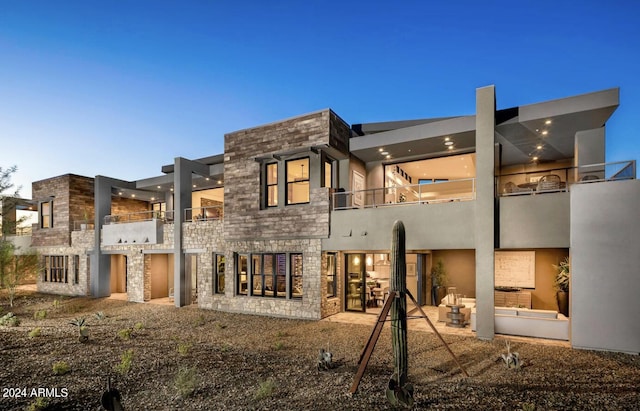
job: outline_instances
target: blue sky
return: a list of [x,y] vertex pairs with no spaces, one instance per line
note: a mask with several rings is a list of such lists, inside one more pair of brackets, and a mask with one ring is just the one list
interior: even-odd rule
[[175,157],[199,158],[222,152],[225,133],[329,107],[350,124],[357,123],[468,114],[475,112],[475,88],[495,84],[499,109],[620,86],[620,106],[608,123],[607,161],[640,159],[640,140],[633,122],[640,112],[640,1],[527,2],[462,0],[455,2],[407,1],[400,2],[356,1],[106,1],[0,1],[0,167],[19,166],[13,182],[22,186],[21,196],[30,197],[30,182],[67,173],[90,176],[105,175],[132,181],[161,174],[160,166],[172,163]]

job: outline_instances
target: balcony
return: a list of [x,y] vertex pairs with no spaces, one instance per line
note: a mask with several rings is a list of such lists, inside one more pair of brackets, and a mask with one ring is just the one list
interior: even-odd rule
[[636,173],[636,162],[628,161],[585,165],[577,167],[541,168],[532,171],[504,174],[500,175],[498,180],[500,196],[509,196],[532,195],[557,192],[568,192],[574,184],[617,181],[635,179]]
[[102,246],[109,246],[136,245],[158,244],[163,242],[164,224],[172,222],[174,214],[173,211],[146,211],[105,216],[102,231]]
[[429,184],[417,184],[343,192],[333,192],[333,210],[341,210],[364,208],[369,208],[415,204],[431,204],[474,200],[476,195],[475,184],[475,178],[464,179],[436,182]]
[[221,220],[224,215],[224,209],[222,205],[218,205],[214,206],[201,207],[193,208],[189,208],[184,210],[184,222],[197,222],[202,221]]

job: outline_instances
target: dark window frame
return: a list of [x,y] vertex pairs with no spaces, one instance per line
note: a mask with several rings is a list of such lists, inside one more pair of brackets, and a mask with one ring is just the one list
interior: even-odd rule
[[[310,204],[310,193],[311,189],[310,174],[311,159],[308,155],[303,157],[294,158],[285,160],[285,178],[284,178],[286,186],[285,195],[285,206],[288,206],[304,204]],[[289,181],[288,172],[290,163],[307,159],[307,171],[306,180],[304,177],[304,170],[303,173],[303,177],[297,180]],[[301,202],[290,202],[289,193],[289,187],[294,184],[304,183],[305,181],[307,184],[307,196],[308,200]]]
[[[217,253],[213,252],[213,294],[225,294],[225,275],[226,261],[225,254],[221,253]],[[222,287],[220,287],[220,279],[222,279]],[[220,264],[222,264],[222,271],[220,268]],[[219,257],[221,259],[219,262]]]
[[[267,208],[271,208],[278,207],[279,187],[279,166],[278,162],[271,162],[265,164],[264,169],[264,206]],[[270,182],[270,167],[275,167],[275,182]],[[273,199],[276,203],[271,203],[270,189],[275,188],[275,196]]]
[[45,255],[43,257],[44,263],[42,269],[42,281],[52,283],[63,283],[68,284],[69,256],[65,255]]
[[[234,260],[235,260],[235,272],[236,284],[235,289],[236,295],[241,296],[248,296],[249,282],[250,278],[249,273],[249,266],[250,254],[246,253],[236,253]],[[241,268],[241,262],[244,257],[245,261],[245,272],[246,273],[242,274]],[[243,283],[242,278],[244,275],[244,281],[245,287],[243,291],[242,285]]]
[[[333,252],[331,253],[326,253],[326,268],[327,290],[327,298],[332,298],[337,297],[337,285],[336,281],[337,275],[337,253]],[[331,268],[329,263],[330,257],[333,257],[332,270],[329,269]]]
[[[53,215],[53,199],[46,201],[41,201],[39,205],[39,228],[44,229],[53,228],[53,222],[54,224]],[[46,205],[48,209],[48,214],[44,214],[44,206]],[[45,216],[47,217],[46,222],[46,226],[45,223]]]
[[[290,298],[295,299],[301,299],[304,294],[303,280],[304,268],[304,258],[303,253],[289,253],[289,265],[290,269],[289,282]],[[299,272],[297,271],[297,267],[296,262],[299,262]],[[296,292],[298,288],[299,284],[299,293]],[[295,280],[299,279],[299,283]],[[299,257],[299,261],[295,261],[298,259]]]

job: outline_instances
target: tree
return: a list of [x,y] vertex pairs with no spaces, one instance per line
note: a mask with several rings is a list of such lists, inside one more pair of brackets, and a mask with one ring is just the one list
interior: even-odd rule
[[15,233],[15,227],[23,220],[15,218],[15,209],[17,202],[19,188],[12,193],[6,195],[6,192],[14,187],[11,178],[12,174],[17,170],[16,165],[5,169],[0,166],[0,216],[2,225],[0,231],[0,287],[6,287],[8,291],[9,303],[12,307],[17,287],[27,275],[35,273],[38,269],[39,259],[35,252],[28,252],[21,255],[17,254],[17,248],[14,243],[7,238],[7,234]]

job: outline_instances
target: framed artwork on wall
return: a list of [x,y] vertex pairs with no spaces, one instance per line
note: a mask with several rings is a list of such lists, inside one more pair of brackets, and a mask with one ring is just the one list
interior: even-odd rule
[[352,190],[354,193],[352,197],[352,202],[353,207],[362,207],[364,204],[364,192],[361,190],[364,190],[364,176],[357,171],[353,170],[352,175]]
[[406,275],[409,276],[416,276],[416,264],[414,263],[407,263],[406,266]]

